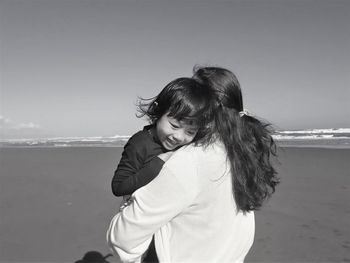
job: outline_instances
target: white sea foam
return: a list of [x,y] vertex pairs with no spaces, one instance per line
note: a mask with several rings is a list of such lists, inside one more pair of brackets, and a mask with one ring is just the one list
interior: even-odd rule
[[277,133],[284,134],[292,134],[290,133],[297,134],[317,134],[330,133],[334,134],[345,133],[350,133],[350,128],[333,128],[329,129],[317,129],[299,130],[281,131],[277,131]]
[[276,131],[276,133],[272,136],[277,140],[317,140],[328,139],[333,140],[350,139],[350,128],[338,128],[336,129],[315,129],[305,130],[283,131]]
[[277,140],[288,140],[292,139],[305,140],[313,140],[332,139],[336,140],[340,139],[350,139],[350,137],[342,136],[336,136],[336,137],[333,135],[301,135],[297,136],[287,135],[273,135],[273,138]]

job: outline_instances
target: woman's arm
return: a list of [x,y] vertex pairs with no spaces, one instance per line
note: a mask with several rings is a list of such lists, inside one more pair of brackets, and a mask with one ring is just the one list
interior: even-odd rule
[[195,194],[195,188],[193,182],[196,172],[195,166],[190,164],[191,160],[185,156],[174,154],[173,158],[168,161],[159,174],[154,180],[144,187],[136,191],[132,197],[133,201],[130,205],[125,208],[113,218],[107,233],[107,238],[109,245],[121,258],[124,262],[131,262],[135,261],[146,251],[154,233],[178,214],[190,204],[194,198]]

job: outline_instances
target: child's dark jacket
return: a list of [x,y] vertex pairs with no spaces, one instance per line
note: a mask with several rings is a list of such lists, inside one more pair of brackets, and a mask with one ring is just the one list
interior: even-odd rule
[[156,156],[167,151],[164,148],[157,139],[155,135],[155,127],[151,125],[145,126],[143,130],[138,132],[131,137],[124,148],[121,159],[115,172],[112,181],[112,191],[114,195],[119,196],[130,195],[136,190],[152,181],[159,173],[164,163],[161,159]]

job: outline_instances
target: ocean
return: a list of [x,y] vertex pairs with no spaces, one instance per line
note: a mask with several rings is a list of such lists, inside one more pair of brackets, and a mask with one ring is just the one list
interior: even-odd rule
[[[275,131],[273,137],[279,146],[305,147],[305,146],[309,147],[340,148],[350,148],[350,128],[338,128],[336,129],[317,129],[307,130],[285,131]],[[67,137],[45,138],[13,139],[0,139],[0,147],[80,147],[122,147],[131,136],[119,135],[113,136],[83,137]]]

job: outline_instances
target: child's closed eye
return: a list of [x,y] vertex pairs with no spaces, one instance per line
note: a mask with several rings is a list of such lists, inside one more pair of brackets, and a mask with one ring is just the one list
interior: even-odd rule
[[176,129],[180,128],[180,125],[177,124],[172,122],[169,122],[172,127]]
[[186,132],[189,136],[193,136],[196,135],[197,131],[186,131]]

